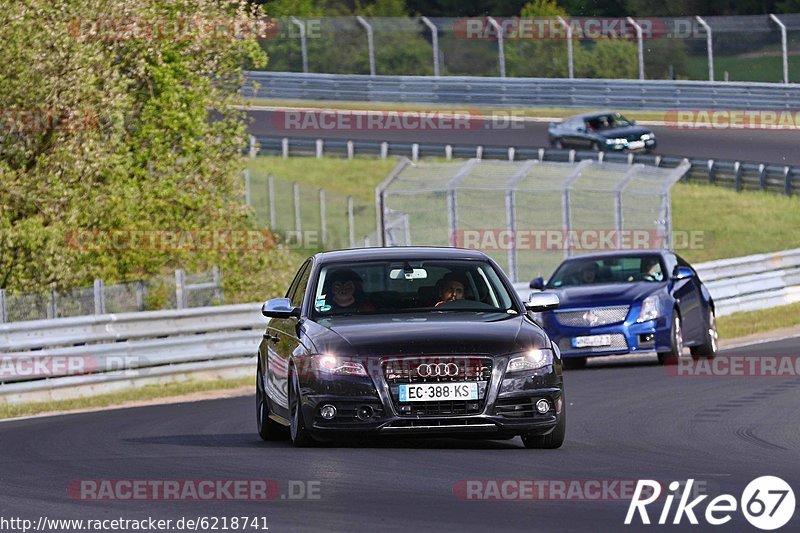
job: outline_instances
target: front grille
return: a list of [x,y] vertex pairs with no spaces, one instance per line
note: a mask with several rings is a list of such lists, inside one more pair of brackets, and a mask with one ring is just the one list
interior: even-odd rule
[[565,326],[574,327],[590,327],[601,326],[623,322],[627,316],[629,310],[629,306],[616,306],[612,307],[575,310],[555,311],[554,315],[558,323]]
[[[452,416],[474,414],[482,412],[488,385],[492,372],[492,359],[487,357],[473,356],[450,356],[446,357],[400,358],[383,362],[383,375],[388,385],[395,408],[400,415],[407,416]],[[476,382],[478,386],[478,400],[447,400],[416,402],[399,402],[399,384],[434,383],[440,382]],[[450,376],[424,377],[419,374],[418,367],[423,364],[433,365],[453,363],[458,366],[458,371]]]
[[589,353],[611,351],[628,351],[628,345],[624,335],[620,334],[611,334],[610,344],[605,346],[578,348],[574,348],[571,342],[571,338],[564,338],[559,341],[559,347],[562,352],[572,352]]

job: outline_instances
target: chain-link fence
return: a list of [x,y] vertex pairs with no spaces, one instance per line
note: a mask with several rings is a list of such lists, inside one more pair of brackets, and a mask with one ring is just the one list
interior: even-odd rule
[[211,272],[186,274],[183,270],[177,270],[174,274],[121,284],[107,285],[100,279],[95,280],[93,287],[76,288],[68,291],[58,291],[53,287],[43,293],[19,293],[0,288],[0,323],[106,314],[168,309],[179,309],[224,304],[224,296],[221,281],[221,271],[215,267]]
[[463,18],[390,18],[336,17],[279,19],[280,33],[261,43],[270,55],[268,69],[273,71],[387,75],[445,75],[565,78],[627,78],[781,82],[800,81],[800,60],[796,53],[800,45],[800,14],[779,15],[649,18],[499,18],[485,17]]
[[585,160],[574,164],[533,160],[510,162],[471,159],[466,162],[436,163],[403,161],[379,190],[383,244],[453,246],[480,249],[495,259],[514,281],[549,275],[565,257],[576,254],[619,249],[650,249],[670,246],[671,223],[669,189],[689,168],[688,160],[673,169]]
[[296,182],[281,179],[268,173],[252,171],[245,173],[245,187],[258,221],[277,234],[279,242],[287,246],[308,251],[331,250],[375,245],[377,241],[376,232],[376,217],[374,203],[356,199],[352,197]]

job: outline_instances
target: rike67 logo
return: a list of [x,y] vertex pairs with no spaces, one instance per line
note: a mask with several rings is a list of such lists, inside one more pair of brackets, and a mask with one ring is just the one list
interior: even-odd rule
[[[783,479],[773,476],[762,476],[751,481],[745,488],[739,500],[729,494],[723,494],[715,497],[706,503],[704,513],[701,504],[709,495],[700,495],[691,500],[694,479],[687,480],[685,484],[677,481],[671,482],[656,523],[662,525],[669,523],[676,525],[681,524],[684,517],[692,525],[699,525],[698,516],[704,518],[706,523],[714,526],[726,524],[732,520],[734,514],[740,509],[746,520],[753,526],[761,530],[775,530],[787,524],[793,516],[796,502],[793,490]],[[627,512],[624,523],[628,525],[632,524],[637,516],[642,524],[651,524],[651,520],[647,507],[657,501],[662,496],[661,484],[654,480],[639,480]],[[672,505],[677,496],[678,501],[673,514]],[[685,488],[679,493],[680,486]]]

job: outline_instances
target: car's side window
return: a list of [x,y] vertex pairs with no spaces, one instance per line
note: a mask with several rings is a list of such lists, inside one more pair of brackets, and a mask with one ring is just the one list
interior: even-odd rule
[[311,270],[311,260],[309,259],[301,269],[293,284],[287,297],[290,298],[292,306],[297,307],[301,306],[306,291]]

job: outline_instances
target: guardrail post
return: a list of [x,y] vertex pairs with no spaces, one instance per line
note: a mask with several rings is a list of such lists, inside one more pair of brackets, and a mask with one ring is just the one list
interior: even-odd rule
[[324,248],[326,243],[327,238],[326,231],[326,197],[324,189],[320,188],[319,191],[320,224],[321,233],[320,238],[322,247]]
[[289,139],[287,138],[283,138],[281,142],[282,152],[282,158],[284,159],[288,159],[289,155]]
[[354,157],[354,145],[352,140],[348,140],[346,144],[347,154],[347,159],[351,161]]
[[452,145],[448,144],[446,145],[445,146],[445,156],[446,160],[452,160]]
[[654,161],[654,163],[656,167],[660,167],[662,160],[662,156],[660,155],[656,155]]
[[99,279],[95,279],[93,288],[94,290],[94,315],[100,315],[105,314],[104,284],[103,280]]
[[303,72],[308,74],[308,64],[307,43],[306,36],[305,25],[296,18],[295,16],[290,17],[293,24],[294,24],[299,28],[300,32],[301,49],[302,63]]
[[713,47],[713,42],[712,31],[711,27],[707,24],[705,20],[699,16],[696,16],[696,19],[706,32],[707,38],[708,69],[709,73],[709,81],[714,81]]
[[634,160],[634,154],[632,153],[628,153],[627,160],[628,165],[632,165]]
[[6,289],[0,289],[0,323],[6,323],[8,320],[7,308],[6,293]]
[[214,299],[220,304],[224,303],[224,295],[222,291],[221,280],[221,269],[217,266],[212,266],[212,279],[214,286],[213,292],[214,294]]
[[256,157],[258,152],[257,148],[257,144],[255,136],[250,135],[249,138],[249,146],[248,153],[250,158],[252,159]]
[[538,151],[538,157],[539,161],[544,161],[545,149],[543,148],[539,148]]
[[434,76],[439,77],[440,75],[439,57],[438,34],[438,28],[426,17],[422,15],[421,19],[424,24],[430,29],[432,38],[433,60]]
[[267,180],[268,182],[268,197],[269,219],[270,228],[273,232],[276,230],[276,222],[275,199],[274,182],[274,178],[270,173]]
[[302,229],[301,219],[300,202],[300,190],[298,182],[293,182],[293,197],[295,221],[295,230],[299,233]]
[[759,164],[759,187],[761,191],[766,191],[766,177],[767,177],[765,164],[761,163],[763,164]]
[[784,170],[784,194],[788,196],[792,195],[792,176],[791,167],[785,165]]
[[419,144],[417,143],[412,143],[412,149],[411,158],[413,162],[417,162],[419,157]]
[[52,282],[50,289],[50,298],[47,310],[47,318],[52,319],[56,318],[58,313],[57,300],[56,284]]
[[604,156],[605,152],[601,151],[599,151],[597,157],[598,163],[603,163],[604,159]]
[[515,157],[515,148],[513,147],[509,147],[508,150],[508,160],[510,161],[514,161]]
[[368,50],[370,69],[370,75],[375,77],[376,73],[375,59],[374,46],[374,40],[373,31],[371,25],[360,15],[356,17],[359,24],[366,29],[367,34],[368,46]]
[[738,161],[734,161],[734,174],[735,190],[738,192],[742,190],[742,174],[741,163]]
[[645,77],[644,67],[643,46],[643,34],[642,27],[631,17],[627,17],[627,21],[633,26],[636,32],[637,37],[638,59],[639,79],[644,81]]
[[774,21],[778,25],[781,32],[781,36],[783,67],[783,79],[785,84],[789,84],[788,63],[787,29],[780,19],[775,14],[770,14],[770,19]]
[[387,159],[388,155],[388,142],[382,142],[380,148],[380,158],[384,160]]
[[355,247],[355,238],[354,215],[354,209],[353,200],[352,196],[347,196],[347,209],[348,231],[348,241],[350,249]]
[[576,152],[574,149],[570,149],[568,155],[568,159],[571,164],[575,162],[575,158]]
[[144,281],[137,281],[136,284],[136,298],[137,308],[140,312],[145,310],[145,299],[146,287]]
[[488,17],[488,21],[493,27],[496,31],[498,40],[498,58],[500,73],[500,77],[506,77],[506,67],[504,49],[504,38],[503,31],[501,27],[493,17]]
[[251,181],[249,169],[245,168],[243,172],[244,176],[245,192],[245,202],[248,207],[251,206]]
[[563,25],[567,32],[568,60],[568,73],[570,79],[574,78],[574,65],[573,44],[572,40],[573,34],[573,30],[570,24],[568,24],[560,15],[557,18],[559,22]]
[[316,142],[316,158],[321,159],[323,156],[323,139],[317,139]]
[[716,176],[715,175],[716,173],[715,162],[713,159],[709,159],[708,162],[708,183],[710,184],[714,184],[716,180]]
[[483,156],[483,146],[477,146],[476,151],[476,159],[481,160]]
[[185,275],[183,269],[179,269],[175,271],[175,279],[176,287],[175,291],[176,297],[176,308],[180,310],[186,308],[185,280]]

